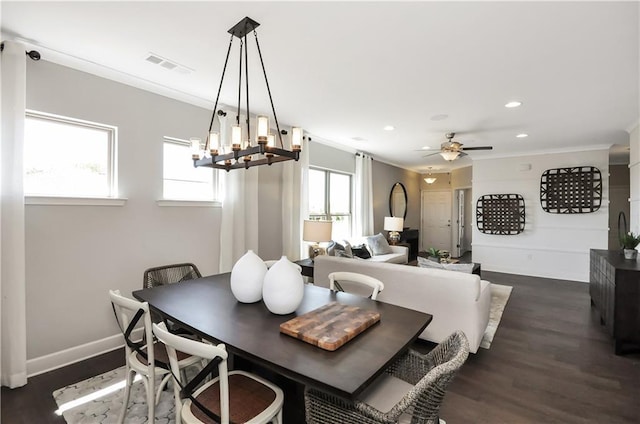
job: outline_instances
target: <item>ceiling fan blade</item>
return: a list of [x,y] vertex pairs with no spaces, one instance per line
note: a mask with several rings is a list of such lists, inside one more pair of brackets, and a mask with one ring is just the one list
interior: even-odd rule
[[438,155],[441,153],[439,152],[433,152],[433,153],[422,156],[424,158],[436,155]]
[[480,150],[491,150],[494,148],[491,146],[479,146],[475,147],[463,147],[464,152],[465,151]]

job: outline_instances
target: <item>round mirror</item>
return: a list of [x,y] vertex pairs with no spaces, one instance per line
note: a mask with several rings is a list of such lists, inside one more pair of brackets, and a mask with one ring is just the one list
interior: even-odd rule
[[401,217],[404,219],[406,218],[407,210],[407,193],[405,188],[403,184],[398,182],[393,185],[390,193],[389,202],[389,212],[392,217]]

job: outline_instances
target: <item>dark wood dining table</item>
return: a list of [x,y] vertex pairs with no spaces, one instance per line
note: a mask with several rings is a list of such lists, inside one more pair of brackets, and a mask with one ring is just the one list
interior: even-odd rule
[[[430,322],[432,315],[342,292],[334,292],[321,287],[306,284],[302,303],[294,313],[287,315],[276,315],[269,312],[263,302],[248,304],[237,302],[230,289],[230,274],[226,273],[133,292],[133,296],[139,300],[148,302],[151,308],[175,323],[214,343],[224,343],[230,353],[303,385],[307,385],[348,398],[356,397],[401,354],[406,351]],[[281,333],[279,329],[281,323],[325,305],[331,301],[379,312],[381,320],[335,351],[327,351],[298,339]]]

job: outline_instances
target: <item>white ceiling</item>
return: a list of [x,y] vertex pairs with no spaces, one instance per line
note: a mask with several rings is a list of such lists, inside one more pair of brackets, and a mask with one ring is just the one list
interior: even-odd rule
[[[247,15],[262,24],[257,30],[278,118],[282,124],[302,126],[312,137],[370,153],[381,160],[421,172],[464,166],[479,158],[596,148],[615,144],[628,146],[628,131],[639,123],[639,83],[639,2],[64,2],[0,2],[3,39],[19,39],[41,52],[43,58],[212,108],[229,40],[228,29]],[[495,150],[469,152],[469,156],[448,164],[438,155],[423,159],[423,145],[437,150],[446,132],[457,132],[456,140],[468,147],[492,145]],[[252,36],[248,36],[250,48],[252,112],[270,112]],[[221,100],[232,106],[237,102],[237,45],[236,38]],[[192,70],[188,75],[168,70],[144,61],[150,51]],[[514,99],[524,103],[520,108],[506,109],[503,104]],[[395,131],[383,131],[384,125],[394,125]],[[517,133],[529,133],[525,139],[514,138]],[[448,115],[444,120],[431,119],[437,115]],[[204,121],[203,134],[210,124]]]

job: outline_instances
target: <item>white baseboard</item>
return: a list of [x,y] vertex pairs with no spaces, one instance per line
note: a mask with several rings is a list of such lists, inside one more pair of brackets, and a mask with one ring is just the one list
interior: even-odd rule
[[[105,338],[39,357],[27,360],[27,376],[31,377],[63,367],[125,346],[124,345],[122,333]],[[135,329],[132,335],[132,339],[135,340],[141,337],[141,333],[142,329]]]

